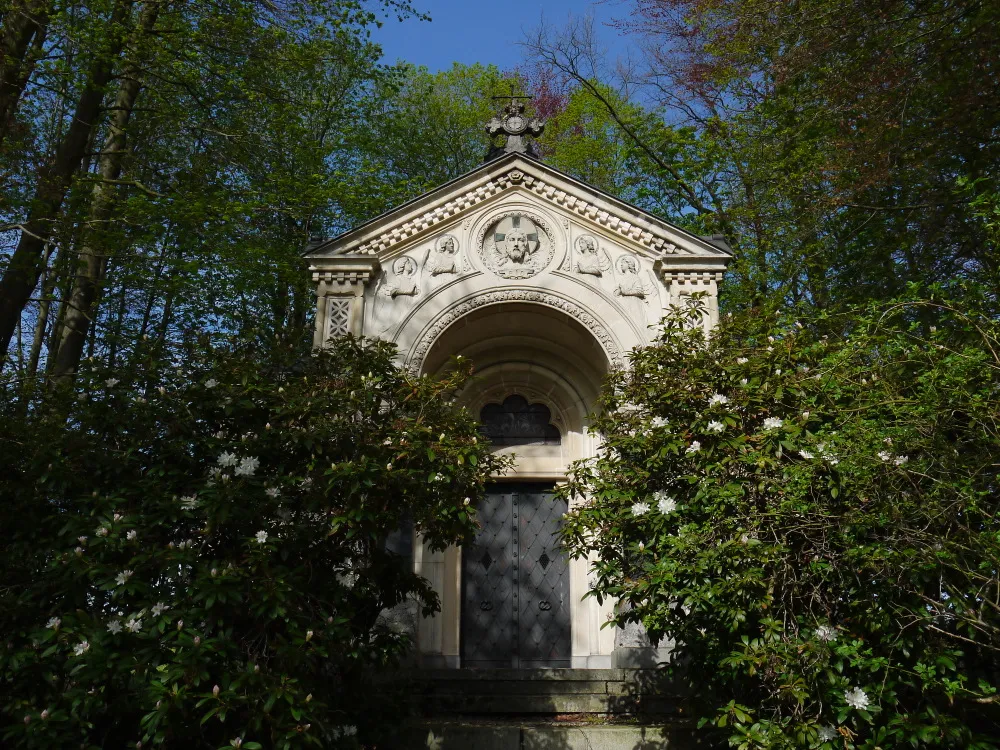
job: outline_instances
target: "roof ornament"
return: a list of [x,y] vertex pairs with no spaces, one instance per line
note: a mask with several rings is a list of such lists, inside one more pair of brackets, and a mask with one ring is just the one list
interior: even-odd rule
[[[507,105],[502,109],[502,116],[492,118],[485,128],[491,139],[491,145],[484,161],[489,161],[510,153],[518,153],[527,155],[540,160],[541,155],[536,143],[528,139],[540,137],[544,130],[544,122],[535,118],[529,119],[525,114],[524,100],[531,100],[530,96],[494,96],[493,100],[509,100]],[[503,136],[503,143],[497,143],[497,135]]]

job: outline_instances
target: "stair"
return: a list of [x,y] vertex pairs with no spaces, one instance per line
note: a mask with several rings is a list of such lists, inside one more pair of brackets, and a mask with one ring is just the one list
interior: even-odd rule
[[478,669],[426,670],[409,671],[397,677],[406,680],[416,716],[402,731],[390,750],[665,750],[687,750],[697,745],[692,726],[685,720],[682,702],[663,683],[661,675],[653,670],[603,669]]
[[415,693],[421,696],[421,713],[425,716],[483,716],[514,715],[553,716],[571,714],[622,716],[652,715],[668,716],[677,712],[677,701],[662,694],[658,674],[648,670],[597,669],[464,669],[460,670],[425,670],[413,676]]

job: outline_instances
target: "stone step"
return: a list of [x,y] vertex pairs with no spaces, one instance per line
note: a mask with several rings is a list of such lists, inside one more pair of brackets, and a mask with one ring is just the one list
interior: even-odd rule
[[613,725],[577,724],[562,724],[443,722],[430,721],[413,724],[404,730],[395,743],[388,745],[389,750],[677,750],[689,750],[697,745],[694,732],[687,726]]
[[671,715],[677,712],[677,700],[662,686],[662,675],[651,671],[606,669],[521,670],[507,669],[462,670],[432,670],[410,673],[409,677],[422,715],[442,717],[583,714],[618,715]]
[[573,714],[671,714],[676,712],[676,702],[670,699],[653,696],[636,696],[580,693],[534,694],[496,694],[490,695],[449,693],[423,696],[420,702],[422,711],[427,715],[446,716],[474,715]]

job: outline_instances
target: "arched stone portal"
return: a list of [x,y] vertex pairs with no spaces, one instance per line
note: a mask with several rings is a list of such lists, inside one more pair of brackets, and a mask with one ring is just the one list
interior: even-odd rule
[[[547,579],[565,566],[566,581],[560,582],[568,594],[564,613],[567,619],[567,658],[549,663],[520,656],[520,661],[533,666],[609,667],[614,643],[613,631],[599,628],[609,613],[592,599],[582,599],[587,589],[588,561],[557,559],[562,553],[545,540],[546,549],[531,546],[538,538],[540,524],[531,524],[523,504],[534,499],[536,513],[550,510],[536,496],[566,478],[571,462],[594,455],[596,440],[587,428],[603,379],[612,365],[608,354],[590,328],[565,311],[536,302],[511,301],[478,306],[453,321],[435,337],[420,366],[421,373],[436,374],[447,369],[454,356],[472,359],[476,373],[458,396],[458,402],[477,416],[489,405],[499,405],[514,395],[545,408],[560,436],[558,443],[499,446],[496,451],[513,456],[513,467],[486,502],[510,502],[511,497],[522,497],[521,571],[527,567],[527,554],[543,555],[544,571],[538,571],[537,579]],[[468,611],[481,597],[469,595],[470,554],[476,555],[471,567],[480,572],[479,549],[452,548],[437,553],[418,543],[415,562],[418,571],[432,582],[442,599],[442,611],[435,617],[421,621],[417,639],[424,664],[454,667],[485,662],[471,660],[468,643],[462,643],[463,619],[474,613],[479,618],[502,611],[507,615],[516,602],[500,602],[493,611],[493,602],[482,598],[482,607],[491,612]],[[535,610],[526,604],[539,583],[522,574],[512,580],[522,581],[521,607],[534,614]],[[493,548],[484,558],[495,570],[499,553]],[[486,532],[497,514],[481,512]],[[499,523],[512,522],[517,529],[517,518],[504,518]],[[534,619],[520,628],[540,627]]]
[[[526,413],[548,415],[552,425],[540,425],[551,440],[520,439],[495,449],[517,455],[511,474],[495,478],[512,505],[522,496],[534,498],[532,483],[564,481],[571,462],[595,456],[599,441],[587,427],[603,379],[610,368],[627,367],[629,350],[649,343],[664,312],[697,292],[706,295],[706,328],[717,323],[717,284],[731,256],[718,238],[696,236],[553,169],[523,152],[508,152],[457,179],[339,237],[311,244],[306,253],[317,295],[315,344],[322,347],[332,337],[349,334],[380,337],[397,343],[401,364],[415,374],[438,374],[454,355],[473,359],[477,374],[457,398],[477,415],[489,404],[495,415],[513,395]],[[433,554],[415,539],[413,565],[440,593],[443,612],[417,624],[418,648],[424,664],[461,667],[462,553],[457,548]],[[569,667],[623,667],[614,630],[600,627],[609,613],[585,595],[589,562],[572,561],[567,569],[570,632]],[[543,537],[543,568],[547,570],[550,539]],[[484,570],[494,570],[488,548],[481,557]],[[561,650],[555,663],[567,666]]]

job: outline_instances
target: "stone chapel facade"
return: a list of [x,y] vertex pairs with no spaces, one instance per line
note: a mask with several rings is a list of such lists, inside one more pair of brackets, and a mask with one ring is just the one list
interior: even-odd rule
[[695,292],[707,292],[709,327],[717,322],[717,286],[731,256],[722,240],[693,235],[540,162],[526,137],[541,131],[541,123],[527,120],[520,105],[514,104],[490,128],[504,140],[480,167],[338,237],[311,244],[306,251],[317,299],[315,345],[348,333],[386,339],[397,344],[401,364],[414,374],[437,374],[457,355],[473,359],[477,372],[458,399],[481,420],[496,450],[515,454],[515,470],[498,479],[478,513],[483,528],[473,548],[433,552],[413,540],[412,564],[440,593],[442,612],[417,624],[418,659],[427,666],[460,668],[477,666],[595,668],[651,666],[658,655],[639,633],[624,633],[601,627],[610,612],[585,595],[589,563],[566,560],[554,538],[562,510],[549,498],[552,485],[564,480],[571,462],[594,456],[600,440],[587,427],[605,373],[628,365],[627,352],[654,339],[656,324],[668,308]]

